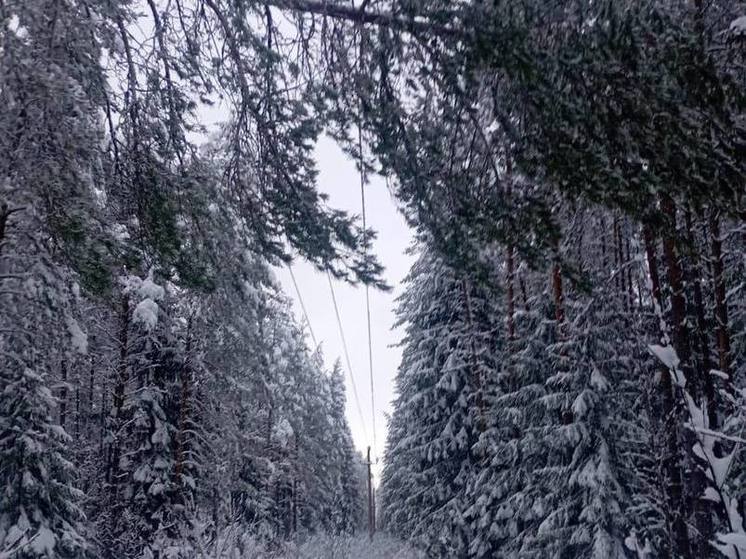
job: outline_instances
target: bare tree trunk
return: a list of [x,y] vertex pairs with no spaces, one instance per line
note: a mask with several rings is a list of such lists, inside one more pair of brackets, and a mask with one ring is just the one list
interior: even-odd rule
[[627,290],[624,267],[624,263],[623,248],[621,234],[621,229],[618,218],[614,217],[614,240],[615,244],[614,248],[615,252],[616,274],[615,278],[617,290],[620,295],[626,311],[628,309],[628,303],[625,297]]
[[560,331],[565,319],[564,302],[563,287],[562,283],[561,268],[558,255],[557,254],[552,270],[552,289],[555,315],[558,331]]
[[267,416],[266,431],[265,439],[267,450],[269,451],[271,444],[271,438],[273,423],[273,415],[274,407],[272,402],[270,400],[269,407]]
[[80,425],[81,405],[80,386],[78,382],[76,386],[75,405],[76,409],[75,411],[76,415],[75,422],[75,436],[76,440],[80,437]]
[[514,248],[512,244],[508,246],[506,259],[507,269],[507,287],[506,291],[507,297],[507,322],[508,338],[509,342],[513,342],[515,339],[515,311],[514,288],[515,265],[514,258]]
[[107,466],[107,482],[113,483],[119,463],[120,448],[119,433],[122,417],[122,411],[124,402],[126,386],[128,381],[128,357],[130,309],[129,299],[127,295],[123,295],[120,313],[120,327],[117,341],[119,346],[119,358],[116,369],[113,389],[114,429],[113,438],[109,452],[109,458]]
[[61,362],[61,377],[62,385],[60,390],[59,403],[59,421],[60,425],[63,429],[66,427],[67,411],[68,390],[67,387],[67,364],[65,358]]
[[[88,412],[86,418],[85,425],[86,433],[89,433],[89,423],[95,418],[94,401],[94,389],[95,361],[92,353],[91,352],[90,361],[89,377],[88,396]],[[92,337],[92,343],[96,340]]]
[[660,278],[658,270],[655,243],[655,238],[649,226],[645,225],[643,228],[643,238],[645,246],[646,256],[654,301],[658,306],[662,312],[663,308],[662,299],[662,294],[660,284]]
[[606,227],[606,223],[605,218],[602,214],[599,218],[600,222],[600,226],[598,232],[598,236],[600,240],[601,244],[602,267],[605,274],[608,270],[608,262],[607,255],[606,234],[607,236]]
[[[483,380],[476,357],[476,349],[474,345],[473,336],[470,343],[470,350],[471,380],[476,392],[476,404],[479,416],[478,421],[478,429],[482,433],[486,428],[483,393]],[[471,302],[467,281],[463,279],[462,284],[463,292],[468,324],[473,333],[474,327]]]
[[[515,263],[514,246],[512,242],[509,242],[507,249],[506,261],[507,273],[506,281],[507,285],[506,293],[507,297],[507,319],[508,341],[513,342],[515,338],[515,302],[514,293]],[[507,196],[511,198],[512,192],[512,184],[513,162],[508,148],[506,146],[506,168],[507,190]]]
[[178,423],[176,440],[175,465],[175,472],[176,482],[179,483],[180,477],[183,471],[186,451],[186,436],[189,411],[190,388],[191,376],[191,338],[192,318],[190,315],[187,327],[186,352],[186,361],[181,373],[181,385]]
[[7,222],[10,214],[7,202],[3,202],[0,205],[0,255],[2,252],[2,244],[5,239],[6,233]]
[[524,276],[521,274],[519,277],[519,281],[524,309],[528,313],[529,309],[527,294],[527,290]]
[[122,300],[122,305],[120,313],[120,327],[118,339],[119,353],[119,358],[116,370],[116,379],[114,387],[114,395],[113,404],[116,418],[121,417],[121,412],[124,402],[124,397],[127,381],[128,383],[128,355],[129,313],[129,298],[125,295]]
[[[659,372],[661,380],[660,388],[666,446],[666,453],[663,459],[663,467],[666,477],[666,487],[670,528],[675,547],[678,554],[686,558],[691,558],[691,549],[684,511],[683,488],[681,472],[679,466],[681,459],[680,445],[678,439],[678,423],[674,407],[673,387],[671,373],[667,367],[659,366]],[[653,293],[654,303],[662,312],[663,303],[660,279],[658,269],[654,236],[649,226],[645,225],[643,229],[643,235],[650,279]]]
[[719,217],[714,211],[710,211],[709,224],[711,239],[714,296],[715,302],[715,316],[717,327],[718,354],[720,371],[730,376],[730,338],[728,326],[728,317],[722,248],[722,242],[720,235]]
[[668,221],[663,238],[663,249],[666,262],[666,275],[671,291],[671,315],[673,344],[679,358],[681,368],[693,397],[697,399],[700,392],[701,379],[696,378],[691,366],[691,355],[690,334],[687,322],[686,309],[686,301],[683,282],[684,276],[676,244],[676,210],[673,200],[669,197],[663,197],[661,205],[665,216]]
[[697,322],[697,335],[695,339],[698,347],[699,359],[698,367],[701,372],[703,383],[703,394],[706,401],[706,407],[711,428],[717,425],[717,418],[715,400],[715,392],[713,380],[709,372],[713,367],[708,340],[706,315],[702,290],[702,280],[703,272],[696,247],[696,241],[693,231],[691,212],[687,210],[685,216],[688,240],[690,246],[692,265],[691,263],[690,283],[692,284]]
[[625,237],[626,257],[624,260],[626,268],[627,278],[627,282],[629,305],[629,309],[632,310],[634,309],[634,293],[632,275],[632,266],[630,265],[631,259],[630,241],[629,232],[629,227],[626,228],[628,233]]
[[[666,261],[667,278],[671,289],[671,315],[673,342],[679,361],[679,366],[686,380],[685,388],[695,401],[699,401],[704,391],[705,379],[709,372],[695,371],[692,365],[691,337],[687,320],[686,301],[684,290],[684,273],[677,246],[677,213],[674,201],[668,195],[661,198],[661,208],[667,222],[663,239],[664,254]],[[711,506],[702,498],[708,482],[699,459],[688,451],[685,456],[691,471],[687,501],[694,513],[694,521],[700,536],[696,540],[690,541],[690,549],[695,555],[702,556],[713,533]],[[687,431],[684,435],[685,446],[688,450],[694,442],[691,432]]]
[[[102,378],[101,395],[101,400],[99,418],[99,443],[101,455],[104,453],[104,444],[106,427],[106,423],[105,419],[108,412],[107,405],[107,392],[108,388],[106,375]],[[109,473],[107,469],[107,480]]]
[[3,201],[0,205],[0,256],[2,253],[7,232],[7,226],[10,216],[14,213],[19,212],[23,210],[23,208],[9,208],[7,202]]

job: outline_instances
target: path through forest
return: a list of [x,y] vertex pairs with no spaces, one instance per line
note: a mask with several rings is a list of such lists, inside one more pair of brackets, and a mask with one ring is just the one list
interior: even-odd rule
[[366,532],[355,536],[342,535],[334,536],[320,534],[311,537],[302,542],[286,544],[282,550],[270,550],[247,534],[248,539],[240,542],[234,542],[230,545],[216,546],[211,552],[204,555],[205,559],[248,557],[258,559],[425,559],[425,555],[412,549],[407,545],[382,533],[377,533],[371,542]]

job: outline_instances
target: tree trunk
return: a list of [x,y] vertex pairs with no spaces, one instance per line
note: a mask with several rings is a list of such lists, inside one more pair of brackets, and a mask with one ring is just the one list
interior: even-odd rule
[[76,415],[75,420],[75,435],[76,441],[79,437],[80,433],[81,398],[79,381],[76,386],[75,403],[75,411]]
[[[471,337],[470,349],[471,381],[476,393],[476,404],[478,412],[478,431],[483,432],[486,428],[483,394],[483,386],[484,380],[481,374],[476,357],[476,349],[474,345],[473,337]],[[474,330],[474,326],[471,303],[467,281],[463,279],[462,284],[462,288],[464,296],[464,303],[466,311],[466,320],[472,333]]]
[[129,318],[129,298],[125,295],[122,300],[122,304],[120,316],[120,329],[118,338],[119,352],[119,358],[116,370],[116,377],[114,387],[114,395],[113,402],[115,415],[116,419],[121,417],[121,412],[124,402],[124,397],[127,381],[128,383],[128,348]]
[[713,367],[707,334],[708,330],[702,290],[702,280],[703,272],[696,247],[696,241],[693,231],[691,212],[687,211],[685,215],[688,240],[690,246],[692,265],[691,263],[690,283],[692,284],[697,322],[697,334],[696,339],[699,356],[699,368],[702,373],[703,381],[703,393],[706,403],[710,427],[714,428],[717,423],[715,404],[715,391],[712,376],[708,373]]
[[[94,420],[95,416],[94,401],[94,380],[95,368],[93,355],[91,353],[90,360],[89,378],[88,395],[88,412],[85,423],[85,427],[87,434],[89,431],[89,425],[90,421]],[[92,337],[92,343],[94,340]]]
[[561,272],[561,268],[558,255],[556,255],[552,270],[552,288],[555,317],[557,324],[558,332],[560,331],[565,319],[563,289]]
[[608,272],[607,244],[606,239],[607,235],[605,218],[602,214],[599,219],[600,219],[600,226],[598,234],[601,244],[602,267],[604,278]]
[[129,297],[123,294],[120,315],[120,328],[117,341],[119,346],[119,358],[116,369],[116,375],[113,388],[113,401],[114,421],[111,445],[109,451],[109,459],[107,465],[107,482],[114,484],[116,473],[118,468],[120,452],[119,430],[122,422],[122,411],[124,402],[126,386],[128,382],[128,341],[130,313]]
[[[627,276],[628,297],[629,301],[629,309],[632,311],[634,308],[634,293],[632,277],[632,266],[630,265],[631,259],[631,255],[629,233],[625,238],[626,256],[625,261]],[[629,230],[629,226],[627,229]]]
[[[681,459],[678,437],[678,423],[674,408],[673,388],[671,374],[668,368],[661,365],[659,368],[662,411],[662,419],[664,426],[664,435],[666,443],[666,453],[662,462],[666,478],[666,488],[671,535],[677,553],[685,558],[691,558],[691,549],[684,511],[683,492],[681,472],[679,466]],[[653,303],[662,314],[663,304],[660,278],[658,270],[654,235],[649,226],[643,225],[643,236],[653,297]]]
[[625,278],[623,250],[620,225],[617,217],[615,217],[613,225],[614,231],[615,270],[615,278],[617,290],[620,295],[626,311],[628,308],[626,297],[627,288]]
[[677,248],[676,231],[676,210],[673,200],[667,196],[662,198],[661,206],[665,216],[667,223],[663,237],[663,247],[666,264],[666,275],[671,291],[671,307],[672,341],[680,362],[680,366],[687,383],[687,387],[696,402],[701,391],[701,379],[695,377],[691,364],[691,355],[690,334],[687,321],[686,308],[686,301],[683,280],[684,276]]
[[[107,408],[107,392],[108,388],[106,375],[102,378],[101,395],[101,400],[99,416],[100,451],[103,456],[104,450],[104,445],[106,426],[105,418],[108,411]],[[107,471],[107,479],[108,477],[108,469]]]
[[514,278],[515,274],[514,249],[512,245],[508,245],[506,262],[507,264],[507,287],[506,291],[507,295],[507,322],[508,338],[509,342],[513,342],[515,339],[515,321]]
[[711,242],[714,296],[715,304],[715,316],[717,327],[717,333],[719,368],[725,374],[730,375],[730,338],[728,326],[728,317],[722,248],[722,242],[720,235],[719,216],[711,210],[709,222]]
[[180,484],[180,479],[184,466],[186,450],[186,436],[189,411],[190,386],[191,374],[191,333],[192,319],[190,315],[187,326],[186,357],[181,376],[181,385],[178,423],[176,440],[175,475],[177,484]]
[[64,430],[66,426],[68,393],[67,384],[67,364],[64,358],[61,363],[61,377],[62,385],[60,390],[59,403],[59,421],[60,425]]
[[527,290],[524,276],[521,274],[519,277],[519,281],[524,309],[528,313],[529,309],[527,294]]
[[[692,365],[691,343],[686,311],[686,300],[684,290],[684,273],[677,247],[676,210],[674,201],[668,195],[661,198],[661,208],[667,223],[663,240],[664,254],[666,261],[667,278],[671,289],[671,315],[673,344],[680,362],[679,367],[686,381],[685,389],[695,401],[699,401],[704,391],[704,377],[710,373],[701,371],[696,375]],[[700,557],[704,552],[713,533],[711,506],[703,498],[707,481],[700,460],[690,452],[685,454],[690,472],[690,480],[687,486],[689,490],[687,500],[694,512],[694,521],[700,536],[690,544],[690,550]],[[685,448],[690,449],[694,442],[694,436],[688,431],[684,434]]]
[[[507,248],[506,262],[507,270],[507,276],[506,280],[507,286],[506,292],[507,298],[507,319],[508,341],[513,342],[515,338],[515,303],[514,294],[515,264],[514,245],[510,241]],[[512,192],[512,175],[513,171],[512,160],[508,148],[506,148],[506,168],[507,190],[507,197],[511,198]]]
[[7,202],[2,202],[0,205],[0,256],[2,253],[7,232],[7,226],[10,216],[14,213],[19,212],[23,210],[23,208],[9,208]]

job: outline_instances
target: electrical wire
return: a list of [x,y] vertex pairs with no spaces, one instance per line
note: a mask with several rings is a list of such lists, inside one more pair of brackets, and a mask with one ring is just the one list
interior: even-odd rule
[[311,337],[315,348],[318,348],[318,343],[313,331],[309,317],[298,285],[293,271],[291,265],[288,263],[287,265],[300,305]]
[[[377,454],[376,431],[376,415],[374,383],[372,343],[369,287],[366,283],[365,290],[366,313],[367,319],[367,336],[368,346],[369,368],[370,393],[371,401],[372,435],[373,449]],[[365,191],[365,173],[362,136],[362,126],[358,123],[358,143],[360,163],[360,181],[363,233],[363,243],[365,256],[367,257],[367,233],[366,214]],[[361,50],[362,48],[362,38],[361,40]]]
[[361,423],[361,425],[365,439],[368,440],[367,430],[359,398],[349,354],[336,298],[330,273],[327,270],[327,276],[336,318],[348,371],[351,384],[353,391],[353,395]]

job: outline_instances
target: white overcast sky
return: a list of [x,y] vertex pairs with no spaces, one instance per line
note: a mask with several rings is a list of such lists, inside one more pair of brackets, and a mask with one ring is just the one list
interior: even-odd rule
[[[390,412],[394,391],[393,381],[400,358],[400,349],[396,346],[402,335],[401,331],[393,330],[395,299],[401,292],[401,284],[414,259],[404,253],[411,243],[412,234],[398,210],[383,178],[377,175],[370,175],[366,188],[366,207],[367,225],[378,233],[372,249],[385,267],[384,278],[394,290],[387,292],[370,289],[375,405],[376,444],[373,445],[371,398],[369,375],[364,289],[333,280],[365,426],[361,422],[354,400],[349,371],[345,361],[327,278],[302,259],[295,259],[293,269],[315,335],[323,350],[324,358],[328,368],[339,358],[345,371],[347,394],[347,416],[356,446],[363,453],[370,444],[374,458],[382,458],[387,429],[386,414]],[[361,212],[360,179],[356,165],[332,139],[322,135],[315,150],[315,157],[319,172],[318,188],[329,195],[328,205],[359,216]],[[303,314],[287,268],[276,268],[275,272],[287,295],[292,299],[297,320],[303,321]],[[226,108],[219,104],[211,108],[203,107],[200,120],[210,129],[226,119]],[[380,472],[380,461],[375,473]]]
[[[395,347],[402,335],[401,329],[393,331],[395,298],[401,291],[401,282],[409,270],[413,258],[404,253],[411,241],[411,233],[397,209],[382,177],[373,175],[366,187],[366,213],[368,226],[376,230],[378,235],[373,250],[385,267],[384,278],[394,289],[388,293],[370,289],[375,404],[376,444],[371,453],[376,457],[382,458],[386,435],[386,414],[390,412],[393,395],[393,381],[400,357],[400,349]],[[351,286],[343,282],[334,281],[334,288],[340,312],[365,425],[361,425],[360,414],[356,408],[348,369],[345,361],[327,277],[302,260],[295,260],[293,270],[317,341],[322,345],[325,361],[329,367],[339,357],[346,374],[347,398],[347,416],[357,448],[364,452],[368,445],[373,446],[372,420],[364,288]],[[319,171],[319,189],[329,195],[329,205],[360,216],[361,211],[360,180],[356,165],[330,138],[322,137],[316,149],[316,158]],[[298,321],[304,319],[289,272],[285,269],[277,269],[276,273],[286,292],[292,299]]]
[[[394,289],[388,293],[370,289],[371,319],[375,401],[375,411],[371,407],[364,287],[355,288],[343,282],[333,281],[350,356],[352,368],[350,373],[346,364],[326,275],[299,259],[294,262],[293,269],[316,338],[322,347],[328,369],[338,357],[345,370],[347,394],[347,416],[356,446],[362,453],[370,444],[374,458],[382,458],[387,430],[386,415],[391,409],[394,376],[400,360],[400,349],[394,345],[401,339],[401,331],[393,331],[395,299],[401,291],[401,283],[414,259],[404,253],[410,245],[412,236],[381,176],[371,175],[366,186],[366,207],[367,225],[378,233],[372,249],[385,267],[384,279]],[[356,165],[331,138],[321,137],[315,152],[319,173],[318,188],[329,195],[329,205],[356,215],[361,214],[360,179]],[[199,121],[210,131],[229,115],[224,103],[218,102],[213,106],[200,106]],[[302,322],[303,314],[287,268],[277,268],[275,272],[288,296],[292,299],[297,319]],[[350,377],[354,375],[365,425],[363,427],[354,399]],[[203,141],[208,135],[200,132],[192,134],[191,140]],[[373,415],[375,415],[376,445],[373,444]],[[381,472],[379,463],[375,473]],[[141,20],[145,26],[149,20]]]

